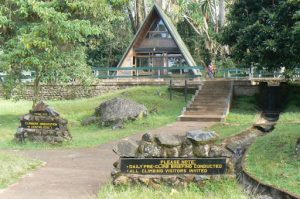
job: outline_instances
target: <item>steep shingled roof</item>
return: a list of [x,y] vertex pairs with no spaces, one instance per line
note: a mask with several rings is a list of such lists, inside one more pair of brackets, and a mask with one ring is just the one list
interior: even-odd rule
[[[159,5],[155,4],[154,5],[149,14],[144,21],[142,26],[139,29],[133,39],[131,43],[123,55],[122,59],[121,60],[118,65],[118,68],[124,60],[130,49],[132,48],[136,41],[138,36],[140,35],[142,31],[145,27],[145,24],[150,20],[152,15],[156,12],[158,15],[163,21],[168,30],[178,47],[182,54],[186,60],[189,66],[196,66],[196,64],[187,47],[177,31],[171,20],[164,12],[160,7]],[[192,71],[196,74],[199,74],[199,71],[195,70]]]

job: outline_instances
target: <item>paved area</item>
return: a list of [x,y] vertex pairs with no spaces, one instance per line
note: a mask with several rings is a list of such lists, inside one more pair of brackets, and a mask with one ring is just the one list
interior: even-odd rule
[[[20,154],[32,158],[38,159],[44,161],[46,165],[26,176],[16,183],[0,193],[0,199],[90,199],[97,198],[97,194],[101,186],[109,182],[112,165],[118,158],[112,151],[113,146],[118,142],[116,141],[98,147],[85,149],[44,150],[34,151],[12,151],[12,153]],[[187,131],[211,126],[214,123],[190,122],[175,122],[175,123],[149,131],[154,134],[164,133],[165,134],[183,134]],[[143,132],[130,137],[136,139],[140,139]]]

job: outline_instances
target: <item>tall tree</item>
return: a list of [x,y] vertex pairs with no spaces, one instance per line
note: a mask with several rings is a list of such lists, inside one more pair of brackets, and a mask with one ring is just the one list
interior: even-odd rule
[[247,0],[238,0],[233,5],[228,18],[229,24],[224,30],[222,36],[222,42],[230,46],[231,50],[231,55],[239,65],[244,67],[255,66],[259,68],[268,68],[270,71],[281,67],[292,68],[300,65],[300,51],[299,38],[299,32],[295,31],[295,27],[299,24],[299,18],[296,16],[300,9],[299,0],[279,0],[275,1]]
[[34,71],[33,94],[33,107],[39,99],[40,100],[39,90],[41,81],[47,82],[51,81],[68,82],[74,79],[79,80],[87,80],[91,73],[90,67],[86,64],[85,44],[88,36],[95,35],[101,31],[98,28],[91,25],[90,21],[76,19],[76,16],[66,11],[74,9],[74,4],[69,4],[63,1],[44,1],[30,0],[26,1],[12,0],[1,0],[0,11],[0,19],[5,19],[0,21],[1,33],[1,42],[3,46],[3,53],[0,58],[0,67],[8,71],[9,75],[5,83],[11,90],[17,86],[21,85],[20,80],[23,71]]

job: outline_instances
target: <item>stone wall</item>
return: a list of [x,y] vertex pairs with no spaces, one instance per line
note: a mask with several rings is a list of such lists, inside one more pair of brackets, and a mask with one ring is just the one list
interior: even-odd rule
[[[48,100],[52,99],[56,100],[67,99],[84,98],[98,96],[105,94],[109,92],[127,88],[135,86],[144,86],[148,85],[155,86],[164,85],[168,84],[168,81],[164,81],[162,80],[158,81],[152,80],[151,81],[146,81],[104,81],[100,81],[94,84],[88,86],[84,86],[79,84],[71,84],[62,86],[62,85],[53,84],[45,85],[41,85],[41,91],[42,100]],[[251,96],[255,94],[259,93],[259,85],[250,83],[252,81],[236,80],[234,82],[234,96]],[[32,85],[28,84],[22,93],[14,93],[14,96],[19,97],[17,98],[32,100]],[[0,84],[0,97],[3,97],[3,89]]]
[[[165,83],[157,82],[150,83],[148,82],[129,82],[131,83],[125,82],[100,82],[100,81],[96,83],[88,86],[84,86],[79,84],[59,85],[57,84],[41,85],[40,93],[41,93],[42,100],[56,100],[67,99],[86,98],[90,97],[99,96],[110,92],[127,88],[136,86],[151,85],[160,85]],[[16,92],[12,95],[21,99],[31,100],[33,95],[33,91],[32,89],[33,85],[28,84],[23,91],[19,93]],[[3,97],[3,89],[0,84],[0,97]]]
[[[147,133],[143,135],[141,140],[137,141],[130,139],[125,139],[119,142],[115,148],[114,146],[114,152],[121,158],[129,159],[127,158],[136,159],[144,158],[149,164],[150,159],[162,158],[167,159],[163,161],[172,161],[172,158],[179,158],[179,160],[194,160],[198,158],[203,158],[209,161],[213,158],[219,158],[225,160],[226,167],[225,171],[225,176],[233,176],[234,172],[233,159],[232,153],[222,146],[215,144],[218,137],[216,133],[198,130],[187,132],[186,136],[179,136],[162,134],[154,135]],[[118,185],[141,183],[152,186],[156,186],[160,184],[166,184],[176,186],[186,186],[188,183],[193,182],[200,184],[207,180],[214,179],[218,179],[224,176],[219,174],[215,175],[207,175],[206,171],[199,173],[196,172],[192,174],[188,172],[190,169],[201,168],[213,168],[211,167],[202,167],[208,165],[189,165],[191,164],[183,165],[177,163],[173,165],[168,165],[168,168],[164,167],[168,173],[167,169],[176,170],[185,169],[183,173],[177,174],[177,171],[171,175],[167,173],[162,174],[142,174],[143,170],[136,171],[139,167],[140,169],[147,168],[158,168],[155,166],[151,167],[151,165],[142,165],[134,166],[134,171],[122,172],[123,167],[130,168],[130,167],[123,165],[121,159],[114,163],[114,167],[112,173],[113,184]]]

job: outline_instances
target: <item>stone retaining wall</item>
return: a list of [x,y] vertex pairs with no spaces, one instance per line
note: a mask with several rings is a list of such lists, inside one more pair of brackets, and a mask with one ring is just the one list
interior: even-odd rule
[[[169,82],[162,79],[160,81],[156,80],[146,81],[113,81],[100,81],[94,84],[87,86],[76,84],[70,84],[65,86],[52,84],[48,85],[41,85],[41,92],[42,100],[46,100],[55,99],[53,100],[69,99],[84,98],[98,96],[105,94],[109,92],[127,88],[135,86],[152,86],[167,85]],[[234,80],[234,96],[251,96],[255,94],[259,93],[259,85],[255,84],[254,86],[251,81],[245,80]],[[22,99],[32,100],[32,85],[28,84],[25,88],[24,93],[14,93],[14,97],[15,96]],[[0,97],[3,97],[3,89],[0,84]]]

